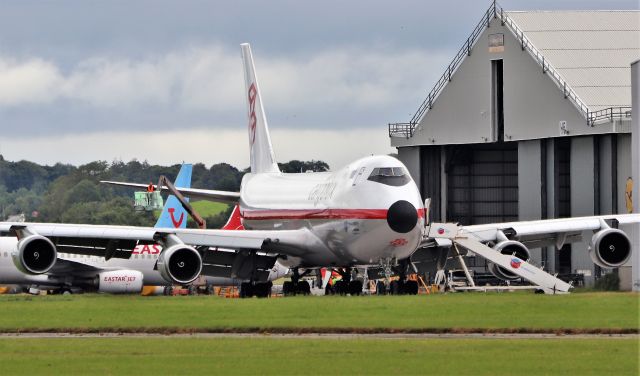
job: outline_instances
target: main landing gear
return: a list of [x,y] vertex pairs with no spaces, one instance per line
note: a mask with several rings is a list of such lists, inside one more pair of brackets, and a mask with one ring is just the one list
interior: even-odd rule
[[284,296],[309,295],[311,290],[308,282],[300,279],[308,274],[309,274],[311,270],[307,270],[302,275],[297,268],[293,268],[292,271],[291,281],[287,281],[283,283],[283,292]]
[[271,295],[272,281],[268,281],[266,282],[262,282],[258,283],[254,282],[245,282],[241,284],[240,291],[240,298],[247,298],[255,296],[259,298],[265,298]]
[[345,295],[349,294],[353,296],[362,294],[363,284],[361,280],[352,278],[352,268],[347,267],[342,269],[336,269],[335,271],[341,275],[342,279],[338,281],[332,286],[328,284],[325,288],[325,295],[335,295],[333,294]]

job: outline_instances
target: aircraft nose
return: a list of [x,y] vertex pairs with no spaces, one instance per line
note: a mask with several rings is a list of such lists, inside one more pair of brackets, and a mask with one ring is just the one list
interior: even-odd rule
[[408,233],[416,226],[418,219],[417,209],[409,202],[404,200],[400,200],[392,204],[387,213],[387,222],[391,229],[399,233]]

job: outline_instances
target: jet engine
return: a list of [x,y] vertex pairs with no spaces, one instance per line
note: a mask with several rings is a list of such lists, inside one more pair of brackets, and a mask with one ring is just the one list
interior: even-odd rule
[[143,275],[140,271],[128,270],[116,270],[114,271],[110,271],[99,273],[96,278],[96,284],[99,292],[106,293],[118,293],[122,294],[127,293],[141,293],[143,286]]
[[46,237],[36,234],[31,234],[18,241],[15,251],[12,252],[12,258],[15,265],[22,273],[33,275],[47,273],[54,265],[57,259],[57,251],[55,245]]
[[[497,251],[506,255],[512,255],[526,261],[530,258],[530,253],[527,247],[523,244],[517,241],[511,240],[505,240],[492,247]],[[490,263],[488,267],[489,271],[496,277],[503,280],[515,280],[521,277],[504,268],[492,263]]]
[[589,251],[591,258],[595,264],[601,267],[610,268],[618,267],[626,263],[631,255],[631,243],[628,237],[623,231],[612,228],[605,228],[594,234],[589,247]]
[[195,280],[200,274],[202,270],[202,259],[198,251],[192,247],[182,243],[178,243],[165,248],[158,257],[157,266],[158,270],[163,278],[170,283],[183,284],[187,284]]

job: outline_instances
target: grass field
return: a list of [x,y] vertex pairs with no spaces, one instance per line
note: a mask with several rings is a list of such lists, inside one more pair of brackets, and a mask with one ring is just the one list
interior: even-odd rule
[[[537,295],[530,293],[501,293],[491,294],[462,293],[429,296],[305,297],[261,299],[226,299],[213,296],[194,296],[154,297],[99,295],[47,296],[0,295],[0,332],[50,331],[87,332],[143,332],[160,333],[149,337],[118,337],[46,338],[0,337],[0,375],[29,374],[155,374],[396,374],[519,375],[555,374],[570,375],[638,375],[639,337],[601,337],[501,338],[385,338],[364,336],[313,338],[303,336],[287,337],[265,334],[276,332],[332,331],[341,332],[437,330],[456,332],[460,330],[547,331],[613,331],[624,329],[637,334],[639,327],[639,293],[584,293],[560,296]],[[248,337],[167,336],[161,333],[202,332],[233,331],[263,333]]]
[[570,329],[577,330],[624,330],[637,333],[640,327],[639,293],[589,293],[553,296],[528,293],[459,293],[427,296],[303,297],[260,299],[226,299],[213,296],[184,296],[164,297],[120,296],[93,294],[66,296],[42,296],[8,295],[0,296],[0,331],[6,332],[43,329],[52,330],[107,330],[176,331],[298,331],[323,329],[348,331],[353,328],[360,329],[411,330],[424,331],[428,329],[455,330],[455,328],[523,331]]
[[25,339],[0,338],[0,375],[27,374],[86,374],[99,375],[134,374],[138,375],[233,374],[383,374],[387,375],[424,374],[455,375],[531,375],[548,374],[571,375],[638,375],[638,345],[637,339],[516,339],[512,340],[472,339],[322,339],[273,338],[261,336],[256,338],[96,338]]
[[[225,211],[229,205],[222,203],[215,202],[203,200],[191,202],[192,207],[204,218],[215,215]],[[158,218],[162,210],[155,210],[154,213],[155,217]],[[191,217],[187,218],[192,221]]]
[[195,201],[191,203],[192,207],[203,217],[206,217],[215,215],[226,210],[229,205],[222,203],[215,202],[203,200]]

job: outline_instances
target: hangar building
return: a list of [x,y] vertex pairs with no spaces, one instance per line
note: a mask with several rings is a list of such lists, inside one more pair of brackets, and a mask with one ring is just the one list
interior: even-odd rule
[[[389,124],[390,140],[421,190],[423,197],[432,199],[430,220],[475,224],[630,212],[631,170],[631,82],[630,63],[640,58],[640,11],[505,11],[493,2],[410,121],[406,123]],[[591,261],[586,244],[574,243],[557,252],[553,248],[532,250],[533,262],[552,272],[563,274],[582,274],[587,285],[603,272]],[[486,270],[485,262],[471,258],[468,264],[477,271]],[[620,272],[621,280],[630,279],[630,270]]]

